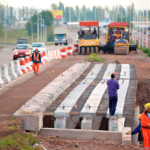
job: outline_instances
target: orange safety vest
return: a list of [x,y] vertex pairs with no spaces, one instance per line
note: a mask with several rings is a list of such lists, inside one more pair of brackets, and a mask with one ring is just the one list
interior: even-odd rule
[[143,142],[143,146],[145,149],[143,150],[149,150],[150,148],[150,127],[149,129],[150,125],[149,127],[150,123],[150,119],[149,118],[145,113],[144,111],[141,116],[141,120],[142,132],[144,140]]
[[34,51],[34,60],[39,61],[39,53],[36,55]]

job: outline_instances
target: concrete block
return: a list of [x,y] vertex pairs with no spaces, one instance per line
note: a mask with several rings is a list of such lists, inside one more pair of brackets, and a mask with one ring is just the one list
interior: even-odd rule
[[101,116],[95,116],[93,119],[92,130],[99,130],[103,117]]
[[129,146],[130,144],[131,146],[131,135],[127,134],[125,134],[129,131],[131,131],[131,128],[129,127],[124,127],[122,133],[122,143]]
[[19,60],[15,60],[14,63],[14,70],[18,77],[23,75],[23,72],[21,71],[20,64]]
[[4,86],[5,84],[3,80],[2,81],[1,71],[1,67],[0,69],[0,88]]
[[63,129],[59,130],[61,129],[47,128],[42,128],[39,133],[39,135],[46,137],[47,136],[54,136],[54,135],[59,137],[70,138],[79,139],[77,138],[84,139],[104,139],[108,140],[121,141],[122,137],[122,132],[108,131],[92,130],[86,130],[70,129]]
[[91,118],[84,118],[81,123],[81,129],[84,130],[91,130],[92,129],[93,119]]
[[61,129],[66,129],[66,118],[56,118],[56,119],[54,123],[54,128]]
[[77,125],[79,121],[80,117],[81,116],[71,116],[69,122],[68,120],[67,129],[75,129],[75,128]]
[[12,61],[10,61],[8,65],[8,73],[11,79],[14,80],[18,77],[14,69],[14,62]]
[[5,63],[5,64],[1,66],[1,76],[5,84],[9,84],[7,83],[11,82],[11,78],[9,77],[8,70],[8,64]]
[[26,104],[24,105],[18,110],[23,111],[36,112],[46,111],[45,110],[45,109],[39,105],[33,105],[35,104],[30,105],[32,104],[28,105]]
[[43,126],[43,113],[41,112],[37,112],[34,114],[24,114],[19,111],[16,111],[14,115],[13,116],[17,117],[15,118],[20,118],[22,120],[23,124],[23,129],[29,131],[33,131],[37,132],[40,131],[40,130]]

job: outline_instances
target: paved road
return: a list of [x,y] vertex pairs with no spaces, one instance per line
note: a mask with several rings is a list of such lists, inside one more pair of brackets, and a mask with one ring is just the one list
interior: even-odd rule
[[[3,65],[3,64],[13,60],[13,50],[11,49],[15,48],[15,45],[5,44],[0,44],[0,46],[2,46],[5,48],[0,49],[0,66]],[[75,44],[77,33],[75,33],[71,32],[71,34],[69,31],[69,46],[73,46],[73,44]],[[61,48],[65,45],[54,46],[56,45],[50,45],[52,46],[47,46],[47,49],[50,50],[56,50]]]

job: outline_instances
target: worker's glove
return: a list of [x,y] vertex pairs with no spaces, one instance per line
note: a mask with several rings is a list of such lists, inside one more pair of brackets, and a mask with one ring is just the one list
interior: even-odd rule
[[130,135],[131,135],[131,131],[129,131],[125,134]]

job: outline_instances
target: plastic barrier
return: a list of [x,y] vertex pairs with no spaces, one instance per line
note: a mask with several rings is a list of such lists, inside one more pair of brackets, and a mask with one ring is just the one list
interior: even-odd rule
[[4,82],[6,84],[10,82],[11,82],[11,78],[9,77],[8,70],[8,64],[5,64],[1,66],[1,75]]
[[51,50],[53,51],[48,51],[49,57],[52,59],[62,59],[61,55],[61,51],[59,50]]
[[45,64],[45,62],[43,58],[43,51],[41,51],[41,65]]
[[33,65],[32,58],[32,54],[30,57],[30,65],[32,68],[33,70]]
[[25,61],[24,58],[20,58],[19,61],[20,59],[20,65],[21,71],[24,73],[22,74],[26,74],[28,71],[25,65]]
[[21,70],[19,60],[15,60],[14,63],[14,70],[18,77],[23,75],[23,72]]
[[50,61],[52,59],[51,56],[51,51],[49,49],[47,52],[47,55]]
[[30,65],[30,60],[28,56],[26,56],[25,59],[25,65],[29,73],[32,69],[32,67]]
[[3,80],[2,81],[1,70],[0,68],[0,88],[4,86],[5,84]]
[[45,63],[47,63],[46,51],[43,51],[43,58]]
[[67,48],[63,48],[62,50],[61,48],[61,56],[64,60],[66,58],[67,54]]
[[47,61],[50,61],[52,59],[49,57],[48,50],[46,50],[46,51],[46,55]]
[[68,55],[72,55],[72,47],[68,47],[67,52]]
[[74,52],[78,52],[78,44],[74,44],[74,50],[73,48]]
[[11,79],[14,80],[17,78],[17,74],[15,73],[14,66],[14,62],[12,61],[10,61],[8,65],[8,73]]

